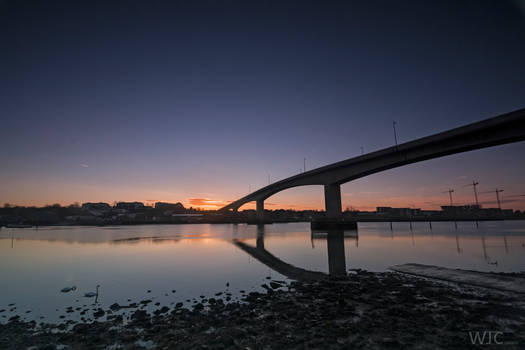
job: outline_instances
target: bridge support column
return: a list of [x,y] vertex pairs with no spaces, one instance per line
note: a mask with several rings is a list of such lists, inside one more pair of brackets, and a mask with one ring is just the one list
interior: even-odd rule
[[332,219],[337,219],[341,218],[342,214],[341,195],[340,189],[340,185],[334,184],[324,185],[325,201],[326,217]]
[[343,230],[339,230],[328,230],[327,238],[328,260],[329,270],[329,274],[333,276],[346,275],[346,263],[344,245],[344,234]]
[[258,225],[257,226],[257,230],[256,247],[257,249],[261,249],[263,250],[265,249],[264,245],[265,231],[265,226],[262,224]]
[[264,220],[264,200],[262,199],[256,201],[256,209],[257,219],[259,222],[263,222]]
[[340,185],[334,184],[324,185],[326,216],[315,220],[311,221],[311,229],[315,231],[331,229],[356,230],[357,228],[357,221],[345,221],[343,218],[342,211],[341,198]]

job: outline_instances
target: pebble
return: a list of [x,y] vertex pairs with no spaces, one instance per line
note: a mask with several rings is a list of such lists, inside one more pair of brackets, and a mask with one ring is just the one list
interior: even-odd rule
[[[240,302],[225,303],[221,298],[204,298],[193,307],[185,308],[182,302],[177,302],[174,309],[164,306],[153,312],[153,317],[144,310],[133,310],[127,315],[108,315],[107,320],[92,322],[82,316],[81,322],[72,327],[62,324],[62,330],[56,325],[42,326],[48,333],[34,333],[31,323],[12,317],[7,325],[0,324],[0,349],[23,349],[35,344],[40,350],[49,344],[64,344],[67,349],[85,348],[84,343],[94,348],[107,348],[115,344],[126,344],[131,349],[142,340],[150,342],[158,349],[195,348],[286,349],[290,348],[331,349],[365,348],[373,350],[387,348],[446,348],[461,349],[467,347],[464,329],[498,329],[498,324],[507,324],[515,331],[509,333],[517,344],[525,344],[525,335],[515,320],[525,320],[525,308],[516,296],[458,287],[391,273],[375,273],[357,271],[349,276],[319,281],[282,283],[273,280],[266,285],[267,293],[252,292],[242,297]],[[124,307],[114,302],[109,308],[108,313]],[[97,308],[93,316],[98,319],[107,313]],[[138,306],[143,307],[152,301],[144,299]]]

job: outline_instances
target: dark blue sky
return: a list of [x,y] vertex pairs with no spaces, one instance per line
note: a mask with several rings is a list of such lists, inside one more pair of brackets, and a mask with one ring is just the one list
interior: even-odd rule
[[[392,120],[396,120],[401,142],[525,107],[525,1],[277,1],[273,2],[195,1],[180,2],[140,1],[4,1],[0,3],[0,111],[2,126],[0,133],[0,201],[21,204],[105,200],[165,200],[197,205],[205,200],[230,201],[267,183],[269,173],[272,181],[298,173],[306,156],[309,169],[356,155],[392,145]],[[392,204],[432,207],[448,199],[441,191],[455,185],[459,199],[470,200],[470,191],[459,188],[475,177],[487,191],[499,185],[510,195],[525,193],[525,145],[521,143],[435,160],[379,174],[343,186],[343,205],[362,207]],[[289,190],[267,200],[281,206],[322,207],[321,188]]]

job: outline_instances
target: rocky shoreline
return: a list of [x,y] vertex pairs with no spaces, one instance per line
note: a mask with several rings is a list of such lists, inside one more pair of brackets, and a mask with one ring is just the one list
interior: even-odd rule
[[261,349],[346,349],[351,348],[386,349],[463,349],[471,347],[477,333],[481,337],[485,331],[484,343],[491,340],[493,346],[515,349],[525,349],[525,302],[522,295],[474,287],[461,286],[391,272],[373,273],[361,270],[350,270],[348,276],[314,281],[300,281],[287,284],[281,281],[269,281],[264,286],[268,293],[253,292],[245,295],[240,302],[227,300],[225,295],[203,299],[189,310],[179,303],[171,307],[160,305],[150,315],[138,305],[112,305],[109,309],[96,311],[101,315],[124,308],[134,308],[129,314],[129,318],[114,314],[103,322],[48,324],[21,321],[15,317],[5,324],[0,324],[0,349],[7,349]]

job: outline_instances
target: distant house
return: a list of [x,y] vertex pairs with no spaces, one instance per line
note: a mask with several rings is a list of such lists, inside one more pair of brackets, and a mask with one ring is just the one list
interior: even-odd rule
[[141,202],[119,202],[115,205],[117,209],[132,210],[144,209],[145,207],[143,203]]
[[186,212],[186,208],[180,202],[174,203],[156,202],[155,205],[155,209],[161,210],[165,212],[174,213],[178,213],[178,214]]
[[96,211],[103,212],[111,210],[111,206],[107,203],[99,202],[95,203],[87,202],[88,203],[83,203],[81,208],[85,211],[92,211],[92,210]]

